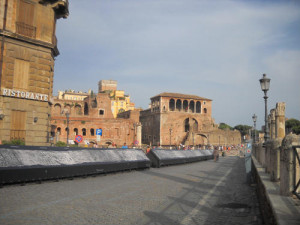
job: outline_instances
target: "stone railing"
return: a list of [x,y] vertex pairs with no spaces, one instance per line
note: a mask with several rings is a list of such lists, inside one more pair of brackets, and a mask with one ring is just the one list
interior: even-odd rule
[[270,174],[270,181],[279,183],[280,195],[289,196],[296,194],[299,198],[300,186],[300,157],[299,159],[300,151],[300,135],[288,134],[281,142],[281,139],[274,139],[270,140],[263,145],[261,143],[253,145],[253,155],[265,170],[266,173]]

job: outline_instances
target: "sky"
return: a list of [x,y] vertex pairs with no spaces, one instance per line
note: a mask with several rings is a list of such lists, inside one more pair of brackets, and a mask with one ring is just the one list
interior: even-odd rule
[[286,117],[300,119],[300,1],[278,0],[255,0],[249,1],[233,0],[86,0],[69,0],[69,18],[57,20],[56,32],[60,54],[55,60],[54,81],[54,96],[60,90],[87,91],[91,88],[97,94],[99,81],[112,79],[118,81],[118,90],[125,90],[137,107],[148,108],[151,97],[163,92],[170,92],[195,95],[212,99],[212,115],[216,123],[225,123],[233,127],[240,124],[253,126],[252,114],[256,114],[258,130],[264,123],[264,95],[260,87],[259,81],[264,73],[271,79],[270,88],[268,92],[268,111],[276,106],[277,102],[286,102]]

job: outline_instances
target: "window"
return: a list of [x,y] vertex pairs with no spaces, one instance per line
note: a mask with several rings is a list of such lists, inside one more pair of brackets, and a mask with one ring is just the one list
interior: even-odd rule
[[175,100],[173,99],[172,98],[169,102],[169,111],[174,111],[175,109]]
[[28,87],[29,77],[29,67],[30,65],[28,61],[27,61],[16,59],[14,65],[14,70],[13,85],[13,89],[19,89],[17,90],[27,91]]
[[204,113],[207,113],[207,109],[205,107],[204,109]]
[[85,136],[86,136],[86,129],[84,127],[82,130],[82,135]]
[[197,100],[196,107],[196,113],[201,113],[201,103],[198,101]]
[[18,18],[16,24],[16,31],[17,33],[28,37],[35,38],[36,36],[36,28],[34,25],[34,9],[35,5],[32,3],[28,1],[22,0],[20,0],[19,5],[18,14]]
[[99,115],[104,115],[104,110],[99,110]]
[[78,129],[76,128],[74,128],[74,134],[75,136],[78,135]]
[[95,135],[94,129],[92,127],[90,130],[90,135],[93,136]]

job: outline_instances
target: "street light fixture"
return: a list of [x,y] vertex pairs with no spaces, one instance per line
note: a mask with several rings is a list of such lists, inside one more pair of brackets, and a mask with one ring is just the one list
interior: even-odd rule
[[256,141],[256,126],[257,116],[254,114],[252,117],[254,124],[254,144]]
[[269,137],[269,131],[267,117],[268,117],[267,112],[267,100],[268,96],[267,95],[267,91],[269,90],[270,84],[270,79],[266,77],[266,74],[263,74],[263,78],[259,80],[260,82],[261,88],[264,93],[265,105],[265,137],[264,135],[265,142],[268,141]]

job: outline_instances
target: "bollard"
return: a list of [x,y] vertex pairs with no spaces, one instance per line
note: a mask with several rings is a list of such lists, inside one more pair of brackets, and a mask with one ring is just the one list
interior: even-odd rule
[[252,161],[251,163],[252,146],[252,140],[250,140],[246,142],[245,147],[245,161],[246,177],[246,181],[250,186],[251,182],[251,165]]

